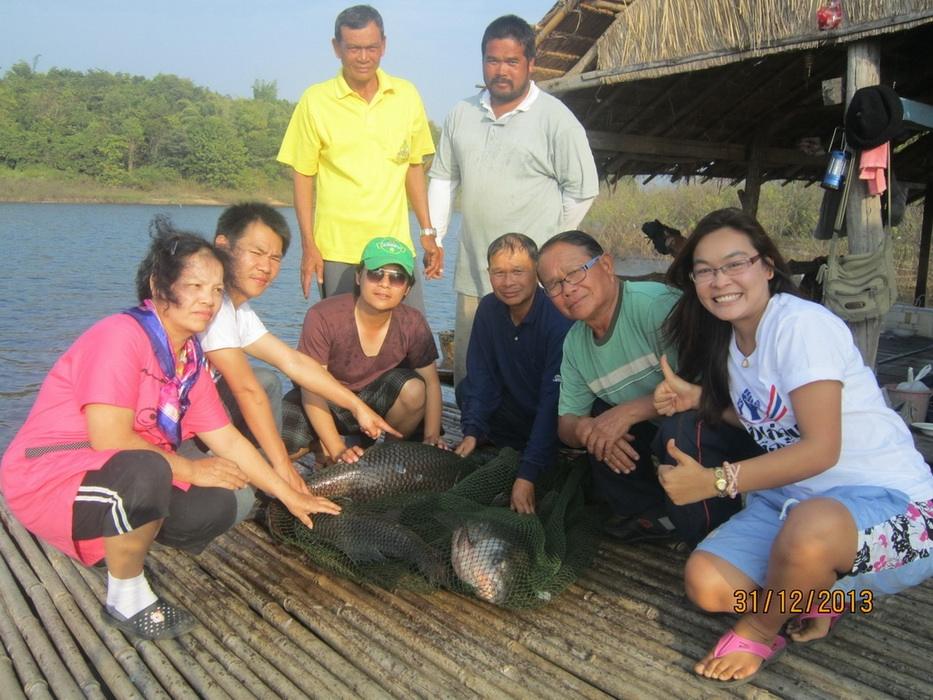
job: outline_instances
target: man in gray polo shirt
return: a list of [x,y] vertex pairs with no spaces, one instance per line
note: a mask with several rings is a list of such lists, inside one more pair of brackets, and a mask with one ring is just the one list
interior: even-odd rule
[[454,194],[461,188],[462,223],[455,277],[457,296],[455,383],[465,375],[465,359],[473,317],[480,298],[492,291],[486,272],[486,250],[491,242],[506,232],[518,232],[527,235],[540,245],[559,231],[577,228],[599,190],[595,164],[582,125],[559,100],[539,90],[529,76],[534,67],[535,35],[528,23],[515,15],[506,15],[491,22],[482,39],[484,90],[458,103],[447,117],[430,174],[429,205],[431,219],[437,229],[437,241],[440,246],[447,227]]

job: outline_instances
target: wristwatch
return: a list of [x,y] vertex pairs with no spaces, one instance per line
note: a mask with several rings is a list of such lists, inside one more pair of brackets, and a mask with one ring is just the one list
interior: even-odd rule
[[713,469],[714,475],[714,484],[719,497],[723,498],[727,496],[727,481],[725,475],[725,471],[723,467],[716,467]]
[[436,238],[437,234],[436,228],[432,227],[426,227],[421,229],[421,236],[425,236],[429,237]]

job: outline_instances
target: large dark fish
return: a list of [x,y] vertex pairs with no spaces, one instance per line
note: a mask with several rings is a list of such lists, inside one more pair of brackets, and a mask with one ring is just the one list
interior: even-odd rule
[[340,463],[317,471],[306,481],[313,495],[331,498],[346,498],[356,502],[365,502],[397,494],[447,490],[475,468],[474,464],[452,452],[422,443],[392,440],[378,444],[365,451],[358,462],[350,464]]
[[452,534],[451,545],[451,563],[457,577],[471,588],[476,597],[501,606],[507,601],[519,579],[528,573],[530,563],[528,555],[515,536],[510,534],[507,529],[489,522],[471,521],[455,529]]
[[392,559],[409,563],[435,584],[443,583],[446,578],[446,565],[432,548],[412,530],[386,516],[370,515],[345,512],[339,515],[319,514],[314,515],[314,528],[306,533],[304,537],[310,541],[318,540],[329,544],[345,554],[354,564],[379,563]]

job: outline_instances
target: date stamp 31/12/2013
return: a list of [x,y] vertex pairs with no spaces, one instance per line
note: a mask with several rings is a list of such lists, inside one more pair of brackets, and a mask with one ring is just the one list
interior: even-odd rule
[[733,611],[738,614],[761,614],[776,613],[784,615],[800,615],[808,612],[821,615],[852,613],[866,614],[872,612],[874,604],[873,593],[870,589],[849,591],[829,589],[801,590],[759,590],[752,591],[736,590]]

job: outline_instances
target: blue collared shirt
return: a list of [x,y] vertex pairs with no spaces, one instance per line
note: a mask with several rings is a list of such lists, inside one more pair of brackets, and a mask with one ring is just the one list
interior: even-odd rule
[[489,421],[506,395],[531,426],[530,433],[520,438],[526,441],[517,476],[535,483],[540,474],[552,465],[559,442],[557,434],[557,408],[560,386],[560,369],[564,337],[572,324],[554,306],[540,287],[536,291],[531,310],[517,327],[512,321],[507,306],[492,294],[484,297],[477,308],[467,353],[467,376],[463,381],[461,409],[462,435],[483,438],[489,434]]

